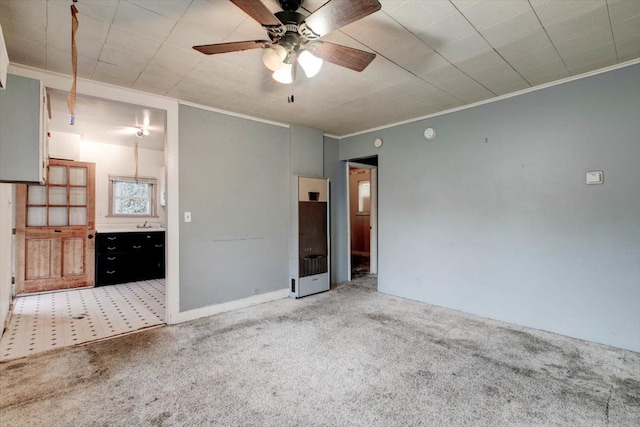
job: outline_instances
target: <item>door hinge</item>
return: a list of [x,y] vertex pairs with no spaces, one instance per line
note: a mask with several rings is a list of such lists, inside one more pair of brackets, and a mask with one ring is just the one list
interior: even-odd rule
[[15,284],[15,277],[12,277],[11,280],[11,284]]
[[13,228],[12,230],[12,234],[15,235],[16,233],[16,228]]

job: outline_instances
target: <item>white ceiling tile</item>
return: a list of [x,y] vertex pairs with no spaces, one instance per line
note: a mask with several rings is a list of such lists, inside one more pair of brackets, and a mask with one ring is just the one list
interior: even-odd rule
[[[47,28],[47,46],[66,51],[71,51],[71,39],[68,33],[59,31],[59,29],[53,28]],[[103,44],[97,41],[87,38],[77,38],[76,43],[78,54],[96,60],[99,58]]]
[[11,35],[5,35],[5,41],[9,56],[10,62],[13,62],[35,67],[44,69],[45,65],[45,45],[43,44],[17,38]]
[[245,19],[225,40],[225,42],[241,41],[250,40],[270,40],[267,31],[262,28],[262,26],[252,19]]
[[503,95],[528,88],[532,86],[519,75],[514,73],[511,77],[487,81],[483,81],[482,84],[486,87],[492,92],[499,96]]
[[548,26],[565,22],[578,18],[592,11],[606,7],[606,0],[555,0],[541,3],[542,4],[533,4],[534,9],[544,26]]
[[180,21],[186,25],[193,26],[213,35],[223,40],[227,39],[233,32],[244,20],[249,19],[245,13],[229,1],[219,1],[211,2],[203,0],[193,0],[186,12]]
[[570,71],[577,68],[582,68],[589,65],[597,63],[605,63],[610,64],[614,63],[617,59],[614,46],[613,44],[609,44],[574,55],[563,57],[563,60]]
[[[64,74],[71,75],[72,73],[71,55],[69,51],[60,50],[50,46],[48,46],[46,50],[46,69],[52,71]],[[77,64],[78,70],[78,76],[82,78],[91,78],[97,64],[96,60],[79,55]]]
[[460,62],[455,63],[456,66],[465,73],[469,73],[505,64],[505,61],[494,50],[490,50],[482,53],[480,53],[476,56]]
[[112,24],[105,45],[120,49],[125,49],[143,56],[153,56],[161,46],[162,42],[156,39],[136,33]]
[[552,45],[550,47],[542,49],[527,51],[521,51],[525,55],[515,58],[510,58],[509,62],[514,68],[518,70],[534,68],[541,65],[562,61],[556,50]]
[[562,78],[569,77],[570,74],[562,61],[557,61],[555,62],[549,63],[526,69],[518,70],[520,73],[530,84],[535,85]]
[[182,22],[178,22],[169,35],[166,40],[167,43],[185,49],[189,49],[196,45],[203,45],[208,44],[221,43],[223,40],[203,31],[196,27],[188,26]]
[[[527,0],[493,0],[491,1],[477,1],[467,5],[461,12],[471,23],[477,30],[482,30],[495,25],[501,22],[526,12],[533,13],[532,9]],[[457,5],[459,3],[453,2]]]
[[420,30],[415,32],[416,35],[434,49],[437,50],[446,45],[448,45],[471,35],[478,34],[475,30],[460,13],[456,12],[447,16],[441,20]]
[[622,40],[616,40],[616,48],[618,55],[618,59],[620,62],[627,61],[640,57],[640,35]]
[[119,67],[123,67],[140,72],[145,68],[151,57],[142,56],[129,50],[122,50],[108,46],[104,46],[100,55],[99,61],[105,63],[111,64]]
[[615,56],[609,56],[608,58],[604,58],[600,57],[594,62],[589,63],[580,65],[570,68],[569,72],[570,71],[573,76],[578,75],[596,70],[610,66],[611,66],[617,63],[617,60]]
[[0,18],[4,28],[5,19],[10,20],[16,18],[31,21],[40,26],[45,27],[47,23],[46,20],[46,8],[41,0],[22,0],[20,1],[2,1],[1,5],[2,9],[2,18]]
[[[513,58],[519,58],[523,56],[529,55],[530,52],[546,49],[550,49],[556,52],[544,29],[523,38],[515,40],[511,42],[495,48],[505,59],[510,60]],[[559,56],[556,53],[554,60],[558,60]]]
[[39,23],[38,21],[30,19],[28,16],[16,13],[4,13],[0,14],[0,23],[2,26],[2,31],[4,35],[10,35],[17,38],[41,44],[46,43],[46,26]]
[[640,1],[634,0],[608,0],[608,5],[611,21],[613,25],[620,22],[627,20],[634,17],[640,16]]
[[188,8],[190,2],[182,0],[163,0],[159,1],[155,0],[126,0],[129,2],[174,20],[180,20]]
[[467,77],[461,79],[457,79],[447,82],[442,85],[442,89],[460,100],[470,103],[490,98],[496,95],[482,85]]
[[433,52],[424,56],[416,58],[408,62],[402,64],[405,68],[417,75],[422,75],[430,73],[442,68],[449,66],[452,64],[446,60],[439,53]]
[[485,69],[482,69],[469,72],[464,70],[469,75],[479,82],[482,83],[488,81],[513,78],[514,75],[519,77],[517,73],[510,65],[503,61],[500,62]]
[[582,52],[613,43],[613,37],[610,28],[603,28],[593,32],[581,35],[580,37],[561,43],[554,44],[561,57],[571,56]]
[[[119,2],[119,0],[101,0],[97,1],[85,1],[76,3],[76,7],[80,16],[88,16],[104,22],[112,22]],[[60,2],[66,5],[69,9],[69,3],[65,1]],[[54,2],[48,1],[49,5]]]
[[478,56],[486,52],[492,51],[491,46],[477,33],[458,41],[437,49],[438,53],[442,55],[446,60],[452,63],[459,63]]
[[406,3],[407,3],[407,0],[379,0],[382,6],[382,10],[386,12],[389,12],[394,10]]
[[629,19],[618,23],[613,25],[613,33],[615,38],[620,40],[627,39],[640,35],[640,16],[636,16]]
[[420,76],[427,81],[427,82],[441,89],[443,83],[453,80],[465,78],[469,78],[467,75],[453,65],[450,65]]
[[424,57],[434,51],[429,47],[423,41],[408,33],[407,37],[392,44],[383,49],[378,50],[378,52],[393,61],[397,63],[403,64],[411,62],[416,59]]
[[161,41],[165,40],[175,25],[176,21],[128,2],[120,2],[113,21],[114,24],[126,29]]
[[490,27],[483,29],[481,33],[489,43],[496,47],[500,47],[528,37],[534,34],[545,33],[535,14],[531,10],[510,18]]
[[175,87],[180,81],[181,77],[177,75],[172,76],[166,72],[160,75],[144,70],[132,85],[132,88],[139,90],[163,95]]
[[604,28],[610,28],[610,23],[606,5],[590,11],[575,18],[551,24],[542,21],[549,36],[554,44],[561,43],[579,37],[583,34]]
[[[55,32],[63,34],[68,38],[71,31],[71,16],[69,6],[67,2],[53,2],[49,1],[47,5],[47,33],[51,33]],[[111,21],[106,21],[100,20],[88,15],[79,13],[77,17],[78,19],[78,30],[76,36],[76,40],[86,39],[90,39],[99,43],[104,43],[108,34]]]
[[355,38],[365,45],[372,49],[377,50],[383,49],[388,46],[407,38],[410,34],[407,30],[386,14],[372,14],[368,24],[354,32],[346,30],[344,32]]
[[440,21],[446,17],[457,13],[455,7],[448,1],[439,0],[435,1],[417,1],[413,0],[402,3],[399,7],[384,11],[405,27],[412,31],[417,31],[436,23]]
[[202,55],[201,53],[194,50],[189,50],[178,48],[167,43],[163,43],[154,56],[155,59],[165,64],[168,68],[179,72],[182,71],[186,71],[194,68],[205,59],[205,55]]
[[93,75],[93,79],[116,85],[128,87],[136,80],[139,74],[139,71],[133,70],[123,67],[101,62],[98,62]]

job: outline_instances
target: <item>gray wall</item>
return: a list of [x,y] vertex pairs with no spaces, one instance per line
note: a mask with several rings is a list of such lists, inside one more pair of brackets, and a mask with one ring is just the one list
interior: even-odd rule
[[287,287],[289,176],[289,129],[180,105],[179,185],[181,217],[186,210],[192,212],[192,222],[180,224],[180,312],[246,297],[254,294],[280,290]]
[[[506,321],[624,348],[640,351],[640,83],[640,66],[636,65],[450,114],[345,139],[340,142],[340,160],[379,154],[379,291]],[[585,171],[604,170],[604,185],[585,185]],[[427,126],[437,129],[436,139],[427,142],[422,133]],[[372,148],[376,136],[385,139],[382,149]]]
[[346,202],[346,174],[345,170],[346,164],[339,161],[339,141],[333,138],[324,136],[324,176],[329,178],[330,184],[331,232],[331,283],[340,283],[346,281],[348,277],[348,267],[346,253],[348,253]]
[[322,131],[297,125],[291,125],[290,130],[290,157],[291,161],[290,166],[292,175],[298,175],[310,177],[323,177],[323,133]]

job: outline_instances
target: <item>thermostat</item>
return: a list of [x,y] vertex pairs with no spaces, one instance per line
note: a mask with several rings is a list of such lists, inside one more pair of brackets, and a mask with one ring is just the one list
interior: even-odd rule
[[377,148],[380,148],[383,144],[383,140],[380,138],[376,138],[374,142],[374,146]]
[[586,184],[592,185],[593,184],[602,184],[603,182],[603,171],[590,171],[586,172]]

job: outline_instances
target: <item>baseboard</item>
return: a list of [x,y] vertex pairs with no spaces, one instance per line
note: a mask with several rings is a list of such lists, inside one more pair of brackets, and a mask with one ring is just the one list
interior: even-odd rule
[[185,322],[222,313],[236,310],[252,306],[289,297],[289,289],[284,289],[263,294],[256,295],[238,300],[228,302],[204,307],[179,313],[171,317],[170,323],[173,324]]

